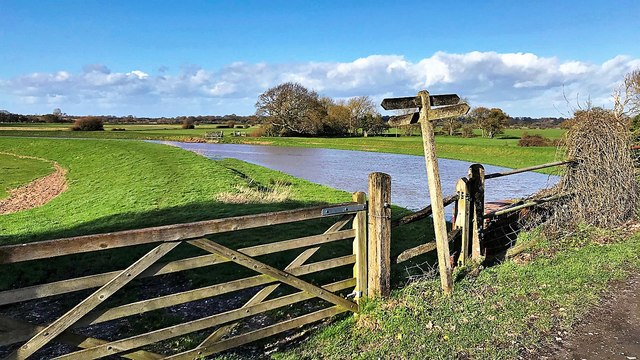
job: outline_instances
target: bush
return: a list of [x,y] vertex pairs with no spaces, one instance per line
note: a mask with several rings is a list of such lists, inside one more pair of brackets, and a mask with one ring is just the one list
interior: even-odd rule
[[258,127],[249,133],[249,136],[252,137],[260,137],[265,136],[266,132],[266,131],[264,127]]
[[518,142],[518,146],[525,147],[535,147],[550,146],[554,143],[549,139],[540,135],[531,135],[525,132],[521,138]]
[[195,127],[193,119],[189,118],[185,118],[182,123],[182,129],[194,129]]
[[98,117],[86,117],[82,118],[76,119],[74,124],[71,128],[71,130],[76,131],[103,131],[104,129],[103,124],[103,120]]

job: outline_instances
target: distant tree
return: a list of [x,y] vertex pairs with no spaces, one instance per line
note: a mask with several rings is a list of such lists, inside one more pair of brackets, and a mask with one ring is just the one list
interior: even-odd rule
[[324,122],[324,129],[323,133],[329,135],[343,135],[348,133],[351,114],[350,110],[343,101],[336,102],[332,99],[327,97],[320,98],[320,100],[326,110],[327,116]]
[[625,75],[625,77],[621,87],[614,91],[614,113],[616,118],[631,117],[640,114],[640,68]]
[[461,136],[467,138],[473,137],[473,132],[474,128],[472,124],[466,124],[462,126],[461,131]]
[[74,131],[102,131],[104,130],[102,118],[98,117],[85,117],[76,119],[74,125],[70,128]]
[[316,135],[321,129],[321,118],[326,115],[326,110],[319,100],[319,96],[315,91],[309,90],[302,85],[298,83],[287,82],[268,89],[260,95],[256,105],[256,115],[262,118],[262,121],[269,129],[270,134],[282,136],[293,135]]
[[59,108],[55,108],[54,110],[53,108],[52,114],[56,116],[61,117],[63,115],[61,109]]
[[362,127],[364,136],[371,136],[382,135],[389,127],[387,123],[383,121],[381,114],[367,114],[362,121]]
[[180,126],[184,129],[194,129],[195,127],[195,118],[193,117],[184,117],[182,121],[182,126]]
[[473,124],[482,130],[482,136],[485,137],[492,138],[501,133],[506,125],[508,124],[509,116],[500,109],[496,108],[489,109],[485,107],[477,107],[472,110],[468,116]]
[[42,116],[42,120],[47,123],[57,123],[62,122],[62,120],[61,116],[53,114],[46,114]]
[[362,128],[363,123],[368,116],[374,116],[378,114],[375,104],[371,98],[367,96],[362,96],[349,99],[346,104],[346,107],[349,108],[351,114],[349,124],[349,132],[352,134],[357,135],[358,128]]
[[455,135],[457,131],[461,128],[462,128],[462,122],[456,117],[452,117],[454,118],[448,118],[443,120],[443,130],[450,136],[451,136]]

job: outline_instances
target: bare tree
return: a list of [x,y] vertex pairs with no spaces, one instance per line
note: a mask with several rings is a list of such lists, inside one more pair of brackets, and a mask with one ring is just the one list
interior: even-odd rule
[[625,75],[623,83],[615,90],[613,95],[614,99],[614,114],[617,119],[621,119],[622,117],[638,115],[640,114],[640,68]]
[[346,104],[347,108],[349,108],[351,115],[349,125],[349,133],[357,135],[357,129],[361,127],[368,116],[374,116],[378,115],[375,103],[373,101],[369,96],[362,96],[349,99]]
[[256,115],[262,117],[263,123],[271,127],[272,131],[278,135],[314,135],[318,133],[321,122],[323,116],[326,116],[326,111],[319,99],[318,95],[315,91],[309,90],[302,85],[298,83],[287,82],[271,88],[260,95],[256,105]]

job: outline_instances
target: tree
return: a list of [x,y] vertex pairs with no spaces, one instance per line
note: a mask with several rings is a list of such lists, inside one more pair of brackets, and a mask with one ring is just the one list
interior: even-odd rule
[[371,98],[367,96],[362,96],[349,99],[346,104],[347,108],[349,108],[351,114],[349,124],[349,133],[357,135],[357,129],[362,127],[363,123],[367,116],[374,116],[378,115],[377,109],[375,104]]
[[502,133],[503,128],[508,124],[509,116],[500,109],[496,108],[489,109],[485,107],[478,107],[473,109],[469,115],[469,117],[473,124],[481,129],[483,137],[493,138],[496,135]]
[[62,112],[60,108],[55,108],[54,110],[53,108],[52,114],[59,117],[62,116]]
[[623,83],[619,88],[614,91],[614,114],[617,119],[629,116],[630,117],[640,114],[640,68],[625,75]]
[[262,123],[270,129],[270,133],[281,136],[294,135],[314,135],[318,133],[321,118],[326,115],[326,110],[319,100],[318,94],[314,91],[308,89],[298,83],[287,82],[268,89],[260,95],[256,105],[256,115],[262,118]]
[[327,117],[324,122],[323,134],[332,135],[342,135],[348,133],[349,129],[349,123],[351,115],[350,109],[342,101],[336,102],[327,97],[321,98],[321,102],[325,108],[327,113]]
[[443,130],[450,136],[452,136],[456,134],[457,130],[459,130],[462,126],[462,122],[456,117],[451,117],[453,118],[448,118],[443,120]]
[[362,121],[362,127],[364,136],[372,136],[381,135],[389,128],[388,124],[381,118],[383,117],[378,114],[375,115],[371,114],[367,114]]

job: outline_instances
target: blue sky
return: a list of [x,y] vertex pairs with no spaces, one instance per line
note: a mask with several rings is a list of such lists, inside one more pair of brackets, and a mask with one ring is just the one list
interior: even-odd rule
[[258,94],[282,81],[297,81],[326,95],[338,98],[369,95],[377,101],[386,96],[407,96],[427,87],[431,92],[457,92],[476,106],[498,106],[515,116],[565,116],[570,110],[565,97],[607,106],[614,86],[627,72],[640,67],[640,1],[470,1],[464,2],[336,1],[0,1],[0,109],[23,113],[47,113],[57,107],[70,114],[103,114],[147,116],[171,116],[193,114],[251,114]]

